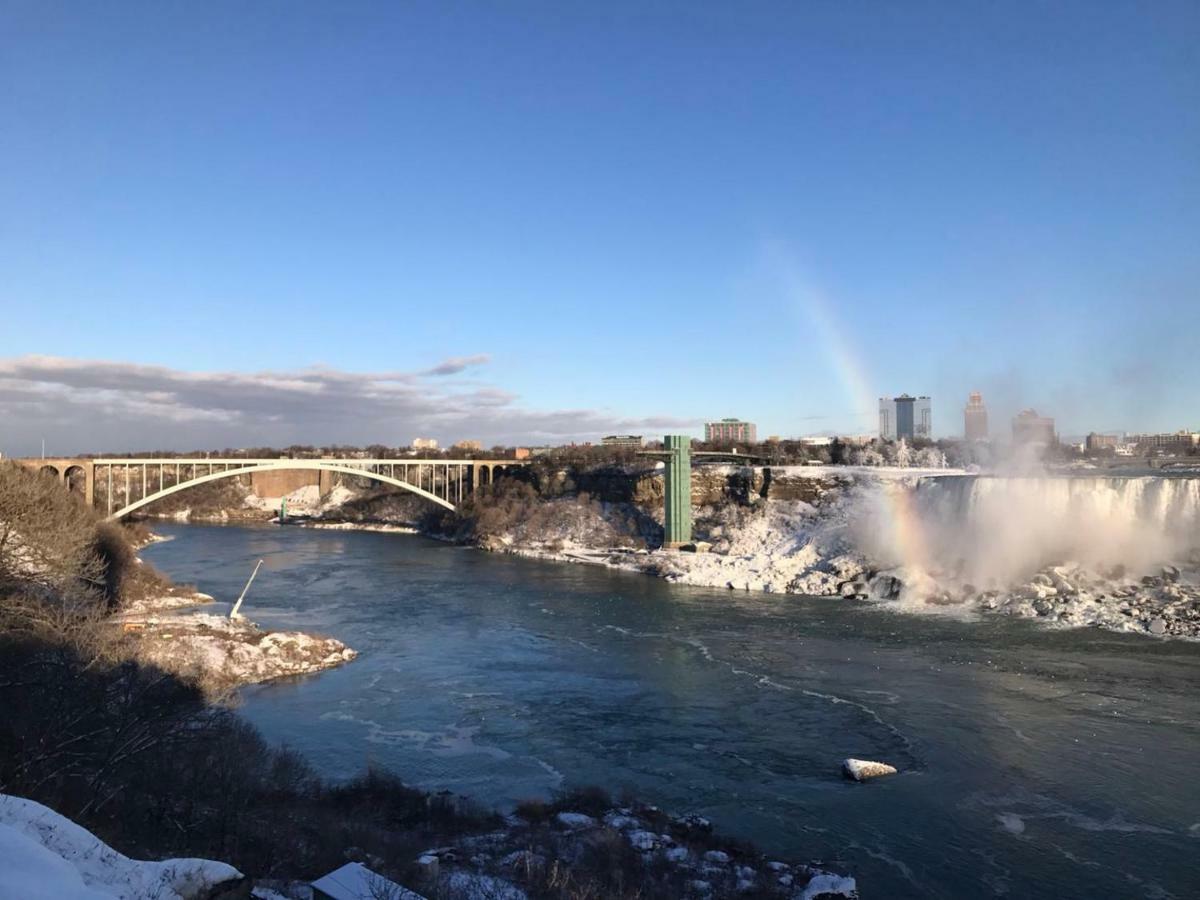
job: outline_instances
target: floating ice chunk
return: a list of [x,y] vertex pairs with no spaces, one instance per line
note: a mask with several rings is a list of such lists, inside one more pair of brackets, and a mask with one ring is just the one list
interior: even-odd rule
[[846,777],[859,782],[878,777],[897,773],[897,769],[885,763],[850,758],[843,761],[843,772]]

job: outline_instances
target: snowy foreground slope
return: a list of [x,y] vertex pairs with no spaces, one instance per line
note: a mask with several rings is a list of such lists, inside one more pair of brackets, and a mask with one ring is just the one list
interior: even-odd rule
[[160,900],[190,900],[211,895],[215,888],[237,884],[243,877],[239,871],[224,863],[198,859],[175,859],[156,862],[132,860],[113,850],[81,826],[36,802],[0,793],[0,897],[29,900],[140,900],[145,897]]

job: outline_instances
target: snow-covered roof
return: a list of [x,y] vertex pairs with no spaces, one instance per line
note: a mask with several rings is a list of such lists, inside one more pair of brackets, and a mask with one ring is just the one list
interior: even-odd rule
[[426,900],[426,898],[399,885],[374,872],[357,862],[351,862],[310,883],[314,889],[335,900]]

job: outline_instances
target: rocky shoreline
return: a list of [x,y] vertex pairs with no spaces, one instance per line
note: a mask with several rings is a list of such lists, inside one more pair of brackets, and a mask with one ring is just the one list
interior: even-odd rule
[[549,548],[496,543],[481,549],[550,561],[590,564],[662,578],[673,583],[742,591],[832,597],[891,606],[901,611],[978,618],[985,615],[1009,615],[1060,628],[1092,627],[1158,637],[1200,640],[1200,559],[1194,556],[1179,565],[1166,565],[1144,574],[1127,573],[1118,568],[1102,573],[1075,563],[1045,567],[1026,582],[1011,587],[980,590],[969,583],[950,589],[927,573],[899,568],[877,570],[867,559],[849,552],[824,557],[815,549],[766,560],[751,554],[732,556],[682,550],[631,551],[625,548]]
[[[682,550],[590,546],[558,535],[543,541],[524,540],[517,534],[482,541],[480,549],[551,561],[591,564],[653,576],[678,584],[743,591],[831,597],[880,604],[906,613],[948,615],[974,620],[989,615],[1010,615],[1057,628],[1093,627],[1153,637],[1200,640],[1200,548],[1180,553],[1170,561],[1135,569],[1118,564],[1102,567],[1070,561],[1043,566],[1005,584],[992,579],[984,586],[973,585],[958,573],[880,565],[856,548],[852,535],[858,499],[853,490],[833,489],[815,503],[779,500],[761,501],[739,520],[707,527],[704,540]],[[702,509],[698,519],[719,520],[717,512]]]
[[220,693],[240,686],[319,672],[345,664],[357,657],[357,652],[335,639],[298,632],[270,632],[241,617],[235,619],[196,609],[214,601],[210,595],[172,587],[163,594],[129,605],[114,620],[133,643],[138,660],[170,672],[192,678],[210,691]]

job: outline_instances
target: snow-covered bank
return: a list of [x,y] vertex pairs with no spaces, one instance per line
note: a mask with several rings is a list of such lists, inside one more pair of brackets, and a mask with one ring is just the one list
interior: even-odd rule
[[16,900],[164,900],[197,900],[215,897],[225,889],[233,890],[243,879],[242,873],[224,863],[198,859],[173,859],[161,861],[135,861],[113,850],[81,826],[36,802],[0,793],[0,897]]
[[302,527],[326,530],[364,531],[369,532],[407,534],[419,534],[420,530],[414,526],[383,523],[357,522],[348,522],[342,521],[336,522],[311,521],[300,523]]
[[814,480],[810,500],[761,500],[696,509],[697,549],[642,552],[589,542],[601,529],[579,528],[575,511],[558,530],[533,541],[520,528],[486,541],[484,548],[550,560],[596,564],[653,575],[680,584],[767,592],[840,597],[883,604],[902,611],[971,617],[997,613],[1029,618],[1057,627],[1092,626],[1164,637],[1200,639],[1200,480],[1175,478],[973,478],[956,471],[839,467],[805,467],[776,477]]

